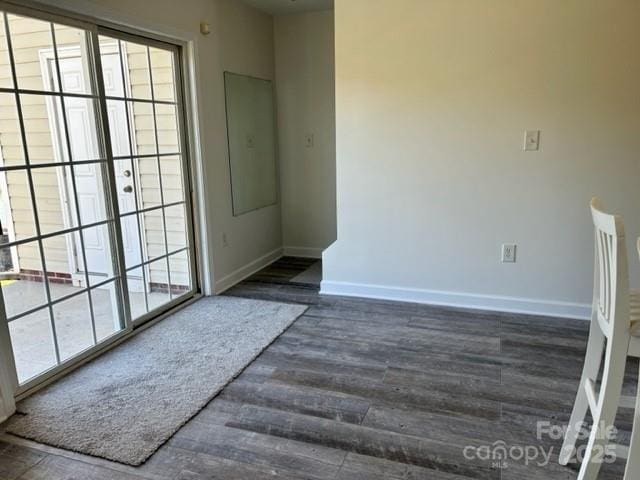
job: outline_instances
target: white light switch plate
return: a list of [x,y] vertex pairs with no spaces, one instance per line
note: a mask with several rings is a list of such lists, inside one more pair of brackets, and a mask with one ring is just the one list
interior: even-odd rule
[[525,130],[524,149],[526,151],[535,151],[539,150],[540,138],[540,130]]

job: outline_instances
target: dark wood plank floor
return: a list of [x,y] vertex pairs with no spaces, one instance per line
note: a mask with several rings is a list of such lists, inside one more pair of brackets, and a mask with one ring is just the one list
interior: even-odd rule
[[[556,463],[560,441],[547,437],[536,439],[536,423],[543,420],[559,426],[567,422],[581,370],[588,326],[586,322],[450,309],[382,301],[319,296],[317,287],[290,282],[314,261],[285,257],[229,291],[229,295],[307,304],[310,308],[228,387],[141,467],[130,467],[53,448],[5,434],[0,435],[0,479],[62,480],[79,479],[289,479],[390,480],[409,479],[457,480],[472,479],[575,479],[575,467],[561,467]],[[464,447],[491,447],[502,440],[508,446],[553,449],[550,464],[539,466],[540,457],[529,463],[510,459],[502,468],[492,462],[464,455]],[[604,466],[601,479],[622,478],[623,462]],[[628,436],[631,418],[629,412],[620,416],[621,437]],[[627,387],[632,393],[638,365],[630,365]]]

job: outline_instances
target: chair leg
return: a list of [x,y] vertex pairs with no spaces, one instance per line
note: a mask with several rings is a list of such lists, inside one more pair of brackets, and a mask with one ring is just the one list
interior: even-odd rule
[[634,420],[632,433],[624,479],[625,480],[635,480],[640,478],[640,379],[639,377],[638,387],[638,391],[634,416]]
[[598,400],[598,411],[594,413],[593,418],[594,423],[591,432],[577,480],[596,480],[601,467],[607,453],[606,447],[612,440],[606,437],[608,429],[613,426],[619,405],[624,377],[628,348],[628,342],[624,343],[624,338],[617,341],[612,340],[607,343],[603,379]]
[[585,389],[585,385],[588,379],[596,380],[601,365],[603,352],[605,343],[605,337],[595,319],[591,325],[583,370],[574,406],[565,437],[562,449],[559,458],[560,465],[567,465],[575,453],[575,446],[577,438],[582,428],[588,407],[588,402]]

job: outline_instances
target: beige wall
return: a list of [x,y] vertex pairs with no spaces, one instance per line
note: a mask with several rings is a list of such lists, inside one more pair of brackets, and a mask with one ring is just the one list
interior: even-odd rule
[[[335,135],[334,46],[333,11],[323,11],[279,16],[275,17],[275,40],[276,78],[280,151],[280,169],[282,200],[283,243],[286,251],[298,254],[318,255],[336,239],[335,171]],[[306,134],[313,134],[313,147],[306,147],[305,140]]]
[[[211,185],[208,192],[215,219],[211,236],[218,288],[228,285],[230,279],[239,279],[236,273],[252,261],[274,252],[279,254],[282,243],[281,214],[280,203],[244,214],[237,217],[232,216],[226,125],[222,70],[270,80],[274,80],[273,17],[245,5],[240,1],[226,0],[216,2],[213,27],[219,50],[219,69],[208,87],[212,92],[217,92],[210,113],[215,116],[211,141],[216,141],[215,151],[206,145],[207,152],[216,158],[209,157],[208,163],[211,167]],[[227,235],[228,247],[223,246],[222,233]]]
[[[566,0],[502,0],[485,3],[473,0],[337,0],[335,10],[336,48],[337,168],[338,241],[325,254],[324,291],[549,313],[586,315],[591,298],[593,238],[588,203],[592,195],[599,195],[610,209],[623,215],[627,224],[629,249],[640,232],[640,97],[638,90],[640,83],[640,3],[633,1]],[[524,130],[541,129],[541,151],[523,152]],[[500,244],[518,243],[518,259],[516,264],[500,264]],[[640,284],[640,266],[635,252],[631,257],[634,285]]]

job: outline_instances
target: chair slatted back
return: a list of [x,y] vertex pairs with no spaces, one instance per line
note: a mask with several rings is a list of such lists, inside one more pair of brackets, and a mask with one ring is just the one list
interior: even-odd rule
[[[628,322],[629,316],[629,292],[628,269],[625,241],[625,235],[623,222],[619,216],[608,214],[603,211],[601,202],[595,197],[591,202],[592,217],[595,229],[595,253],[594,312],[597,316],[603,331],[608,338],[615,328],[629,328]],[[616,318],[627,321],[627,325],[616,325]]]

